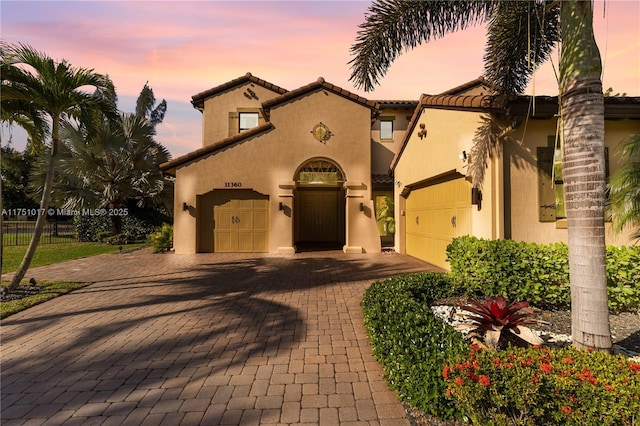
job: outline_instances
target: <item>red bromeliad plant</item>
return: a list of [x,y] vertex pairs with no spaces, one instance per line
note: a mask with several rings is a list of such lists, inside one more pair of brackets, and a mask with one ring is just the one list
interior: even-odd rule
[[471,329],[471,335],[483,337],[485,346],[490,349],[497,350],[504,331],[508,331],[523,340],[533,345],[539,345],[543,343],[542,339],[524,325],[531,324],[535,322],[531,317],[533,312],[529,307],[529,303],[525,301],[508,303],[504,297],[498,295],[495,299],[487,296],[483,302],[472,299],[468,299],[468,304],[461,307],[464,311],[470,312],[466,316],[469,320],[467,327]]

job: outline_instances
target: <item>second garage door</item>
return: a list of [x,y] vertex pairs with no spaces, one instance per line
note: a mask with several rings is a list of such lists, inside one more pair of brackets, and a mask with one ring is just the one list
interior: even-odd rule
[[409,195],[406,201],[406,253],[445,269],[450,269],[446,260],[446,247],[454,237],[470,234],[471,228],[471,185],[463,178],[453,180],[414,190]]

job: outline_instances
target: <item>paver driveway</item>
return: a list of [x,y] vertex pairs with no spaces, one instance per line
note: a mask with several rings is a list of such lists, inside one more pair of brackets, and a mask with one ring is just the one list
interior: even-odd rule
[[319,252],[290,255],[156,254],[144,250],[126,254],[104,255],[31,270],[27,276],[38,279],[90,281],[94,284],[2,320],[2,387],[1,416],[3,425],[121,425],[311,424],[378,425],[406,425],[403,408],[381,378],[381,368],[373,359],[362,323],[360,302],[363,291],[373,280],[401,273],[434,269],[426,263],[398,254],[347,255],[341,252]]

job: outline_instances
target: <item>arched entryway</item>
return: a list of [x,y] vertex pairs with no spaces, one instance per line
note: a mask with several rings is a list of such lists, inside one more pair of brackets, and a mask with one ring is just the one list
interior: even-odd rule
[[299,251],[341,249],[345,242],[345,199],[343,186],[345,181],[345,176],[341,168],[333,161],[323,158],[316,158],[308,161],[298,168],[294,177],[296,183],[294,217],[294,228],[295,244]]

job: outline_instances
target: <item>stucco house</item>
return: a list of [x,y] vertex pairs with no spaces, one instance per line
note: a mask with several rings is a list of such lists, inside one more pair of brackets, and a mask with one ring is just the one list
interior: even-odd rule
[[[397,229],[395,240],[396,250],[424,260],[446,269],[446,247],[453,237],[471,234],[481,238],[546,243],[568,240],[562,203],[556,203],[556,191],[563,189],[561,175],[552,173],[555,153],[558,147],[557,130],[558,98],[546,96],[494,96],[484,80],[480,78],[438,95],[422,95],[410,122],[398,154],[390,164],[396,183],[395,201]],[[640,133],[640,97],[606,97],[605,102],[605,139],[607,159],[607,172],[610,176],[619,169],[622,159],[616,154],[617,146],[630,135]],[[473,194],[468,171],[472,158],[473,139],[483,115],[493,115],[502,126],[503,139],[488,162],[482,187]],[[609,222],[606,227],[607,244],[622,245],[631,243],[628,234],[614,235]]]
[[371,101],[320,79],[290,91],[247,73],[243,76],[193,96],[192,103],[203,115],[203,147],[162,165],[163,173],[175,177],[174,246],[176,253],[213,252],[274,252],[291,253],[305,249],[339,248],[348,253],[379,252],[385,239],[393,244],[392,235],[387,235],[376,220],[376,206],[393,194],[393,181],[388,172],[417,103],[413,101]]
[[[166,175],[175,177],[174,249],[178,253],[213,252],[254,252],[291,253],[307,249],[342,249],[345,253],[379,252],[384,245],[447,269],[445,248],[453,237],[468,234],[491,239],[504,238],[543,243],[566,240],[567,233],[562,208],[555,200],[562,181],[552,174],[557,125],[557,97],[494,96],[482,77],[437,95],[422,95],[418,101],[392,100],[369,100],[320,79],[290,91],[248,73],[240,77],[192,96],[192,105],[203,113],[203,147],[160,166]],[[615,173],[621,162],[615,147],[630,134],[640,133],[640,97],[613,97],[605,99],[605,127],[609,174]],[[504,138],[488,162],[482,187],[473,193],[468,170],[473,138],[483,116],[490,114],[502,123]],[[375,214],[389,197],[394,200],[395,234],[391,234]],[[614,235],[608,225],[607,243],[629,244],[628,235]]]

